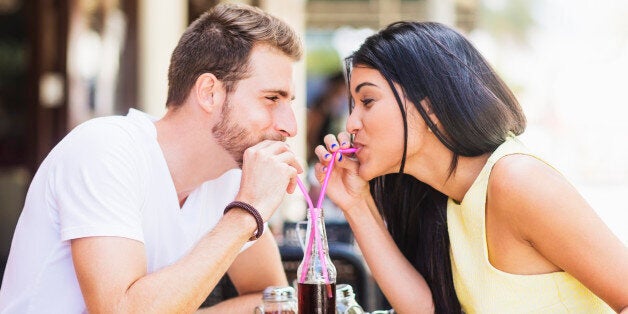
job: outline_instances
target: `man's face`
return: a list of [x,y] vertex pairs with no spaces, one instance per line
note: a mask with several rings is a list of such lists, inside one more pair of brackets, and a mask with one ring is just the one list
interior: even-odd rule
[[267,139],[284,141],[288,137],[296,136],[296,120],[290,103],[294,97],[292,77],[292,59],[275,49],[265,45],[257,45],[252,50],[249,62],[249,76],[241,80],[237,83],[233,92],[228,95],[222,107],[221,121],[212,128],[214,139],[227,151],[228,151],[241,168],[243,160],[243,153],[247,148]]

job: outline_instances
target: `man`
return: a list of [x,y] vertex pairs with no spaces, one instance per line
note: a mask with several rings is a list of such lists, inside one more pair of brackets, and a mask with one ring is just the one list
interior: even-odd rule
[[82,312],[131,313],[179,313],[196,311],[226,271],[241,296],[206,310],[222,313],[250,312],[261,300],[260,291],[271,285],[287,285],[276,244],[270,232],[259,233],[287,192],[294,192],[296,175],[303,171],[284,140],[296,134],[296,122],[291,106],[293,96],[292,64],[301,57],[301,45],[294,31],[284,23],[254,7],[221,4],[192,23],[182,36],[172,55],[169,71],[168,112],[158,121],[134,109],[126,116],[94,119],[76,128],[53,149],[33,179],[15,234],[0,296],[0,313],[78,313]]

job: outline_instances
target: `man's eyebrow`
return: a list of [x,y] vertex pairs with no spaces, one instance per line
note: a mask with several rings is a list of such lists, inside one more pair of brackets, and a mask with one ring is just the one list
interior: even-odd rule
[[[289,94],[290,93],[286,91],[281,89],[268,89],[266,90],[262,90],[262,92],[267,93],[274,93],[278,94],[283,97],[285,97],[287,98]],[[291,99],[290,99],[291,101],[295,99],[295,95],[292,95]]]
[[355,93],[358,93],[361,88],[365,86],[369,86],[378,87],[378,86],[372,83],[368,82],[364,82],[360,84],[358,84],[355,88]]

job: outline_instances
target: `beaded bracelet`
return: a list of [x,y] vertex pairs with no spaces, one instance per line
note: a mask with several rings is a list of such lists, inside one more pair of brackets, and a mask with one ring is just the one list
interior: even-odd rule
[[234,201],[227,205],[223,213],[223,215],[233,208],[239,208],[243,209],[249,213],[255,218],[257,225],[257,230],[249,240],[250,241],[256,240],[263,234],[264,228],[264,223],[262,218],[259,212],[252,206],[246,203],[238,201]]

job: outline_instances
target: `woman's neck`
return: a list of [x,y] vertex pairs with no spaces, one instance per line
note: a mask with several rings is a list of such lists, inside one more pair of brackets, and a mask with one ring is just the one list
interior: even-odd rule
[[450,175],[450,169],[453,153],[443,146],[442,148],[430,149],[431,154],[422,155],[413,159],[408,159],[405,172],[413,176],[417,179],[427,184],[456,201],[461,202],[469,189],[485,165],[491,153],[473,157],[459,157],[455,171]]

